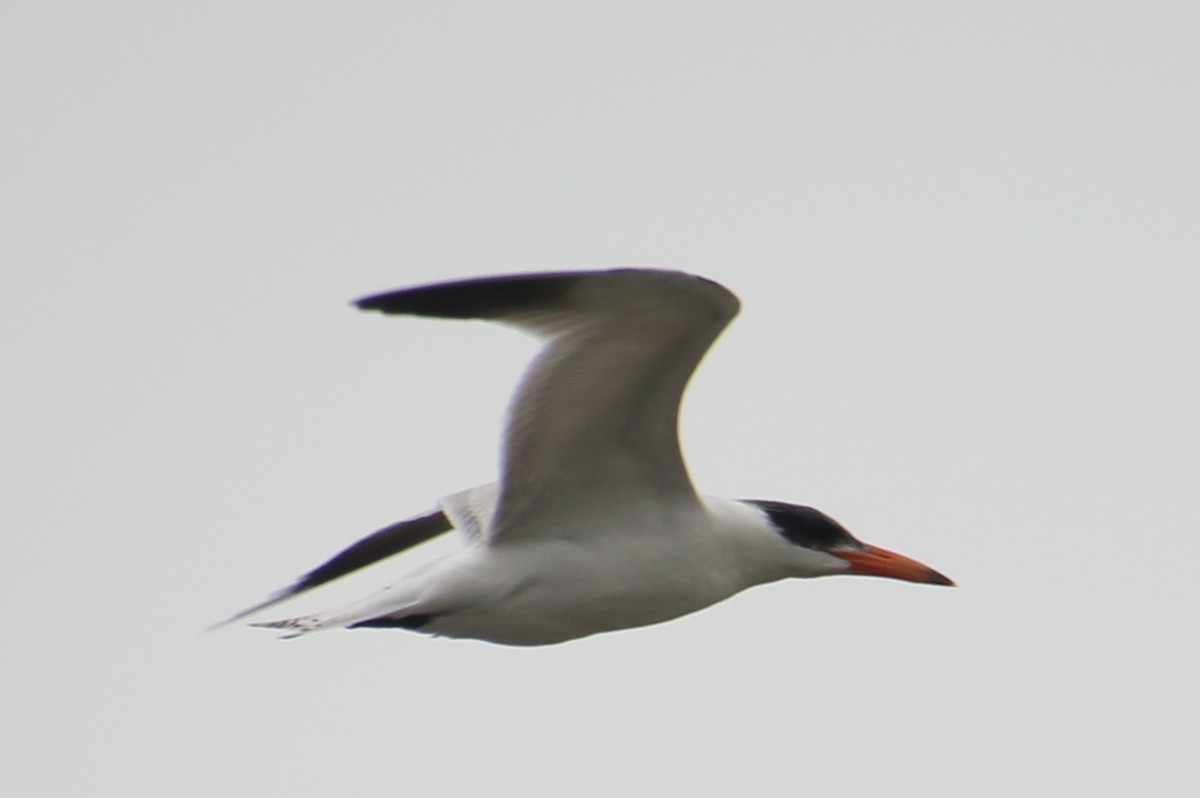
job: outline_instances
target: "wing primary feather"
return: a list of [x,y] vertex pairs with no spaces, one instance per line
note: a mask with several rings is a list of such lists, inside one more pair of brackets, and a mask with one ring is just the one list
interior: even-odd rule
[[296,584],[297,592],[307,590],[329,582],[405,550],[412,548],[452,529],[452,524],[445,514],[439,510],[426,515],[398,522],[375,532],[351,545],[320,566],[301,577]]
[[374,295],[357,300],[354,304],[362,310],[375,310],[394,315],[410,315],[462,319],[498,319],[514,314],[542,309],[562,303],[571,289],[589,274],[563,272],[559,273],[487,277],[407,289]]
[[418,545],[454,528],[450,520],[441,510],[423,516],[398,522],[379,530],[349,546],[326,562],[297,579],[293,584],[274,593],[265,600],[214,625],[211,629],[219,628],[289,599],[297,595]]

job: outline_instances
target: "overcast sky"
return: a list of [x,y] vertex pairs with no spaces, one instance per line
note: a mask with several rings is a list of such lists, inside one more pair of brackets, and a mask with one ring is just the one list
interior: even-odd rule
[[[0,320],[4,486],[0,595],[5,611],[0,784],[8,795],[241,796],[727,795],[914,796],[1188,795],[1197,781],[1197,527],[1200,259],[1200,13],[1192,3],[1037,3],[6,2],[0,48],[3,149]],[[744,311],[703,364],[684,404],[683,435],[693,477],[704,493],[811,503],[843,521],[859,538],[915,557],[958,580],[956,590],[853,577],[771,584],[668,624],[533,650],[437,639],[400,631],[335,631],[284,644],[262,629],[201,629],[265,595],[372,529],[431,508],[439,496],[494,478],[504,405],[534,342],[504,328],[357,313],[347,302],[366,293],[479,274],[624,265],[672,267],[716,278],[741,297]],[[448,540],[333,585],[268,617],[325,608],[356,598],[454,545]]]

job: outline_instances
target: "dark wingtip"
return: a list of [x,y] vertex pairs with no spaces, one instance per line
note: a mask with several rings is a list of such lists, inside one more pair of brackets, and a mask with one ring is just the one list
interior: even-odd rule
[[[375,532],[344,549],[328,561],[296,580],[293,584],[274,593],[266,599],[232,616],[209,627],[204,631],[211,631],[231,624],[302,593],[423,543],[454,528],[451,521],[442,511],[438,510],[426,515],[398,522]],[[269,626],[272,624],[251,624]]]
[[587,274],[565,272],[546,274],[512,275],[480,278],[405,289],[368,296],[357,300],[353,303],[358,309],[379,311],[384,313],[462,319],[492,319],[552,305],[562,300],[567,291]]
[[452,529],[452,522],[440,509],[426,515],[401,521],[379,530],[347,547],[325,563],[309,572],[299,579],[290,591],[297,593],[319,586],[425,542]]
[[204,632],[211,632],[230,625],[260,611],[283,602],[302,591],[296,583],[287,588],[281,589],[264,600],[206,628]]

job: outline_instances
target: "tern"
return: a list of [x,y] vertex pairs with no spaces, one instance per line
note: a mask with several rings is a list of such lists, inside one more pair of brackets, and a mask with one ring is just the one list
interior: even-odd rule
[[357,307],[387,314],[494,321],[528,331],[544,341],[513,397],[504,436],[500,480],[442,498],[436,511],[382,529],[357,542],[272,596],[224,622],[235,621],[454,529],[463,537],[464,547],[352,605],[332,611],[253,625],[283,630],[285,638],[333,628],[394,628],[522,646],[554,644],[600,633],[660,623],[701,610],[753,586],[790,578],[845,574],[876,576],[936,585],[954,585],[950,579],[913,559],[861,542],[833,518],[811,507],[772,500],[729,500],[696,494],[682,456],[677,433],[681,396],[700,360],[740,308],[736,296],[714,281],[681,272],[638,268],[483,277],[382,293],[356,301]]

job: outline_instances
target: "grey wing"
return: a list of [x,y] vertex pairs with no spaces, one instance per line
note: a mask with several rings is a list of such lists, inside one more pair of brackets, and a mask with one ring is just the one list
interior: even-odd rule
[[440,510],[429,514],[399,522],[379,530],[349,546],[321,565],[298,578],[293,584],[274,593],[262,602],[244,610],[217,624],[213,628],[223,626],[280,603],[302,593],[425,542],[454,528],[449,518]]
[[[547,342],[526,373],[512,402],[504,446],[500,496],[491,534],[492,542],[546,534],[571,537],[571,521],[588,515],[673,499],[679,502],[698,502],[683,461],[677,435],[679,407],[683,392],[702,356],[739,309],[736,297],[713,281],[677,272],[637,269],[600,272],[575,272],[484,278],[399,291],[359,300],[358,307],[396,314],[495,320],[531,331]],[[590,525],[582,524],[577,534],[590,534]]]

